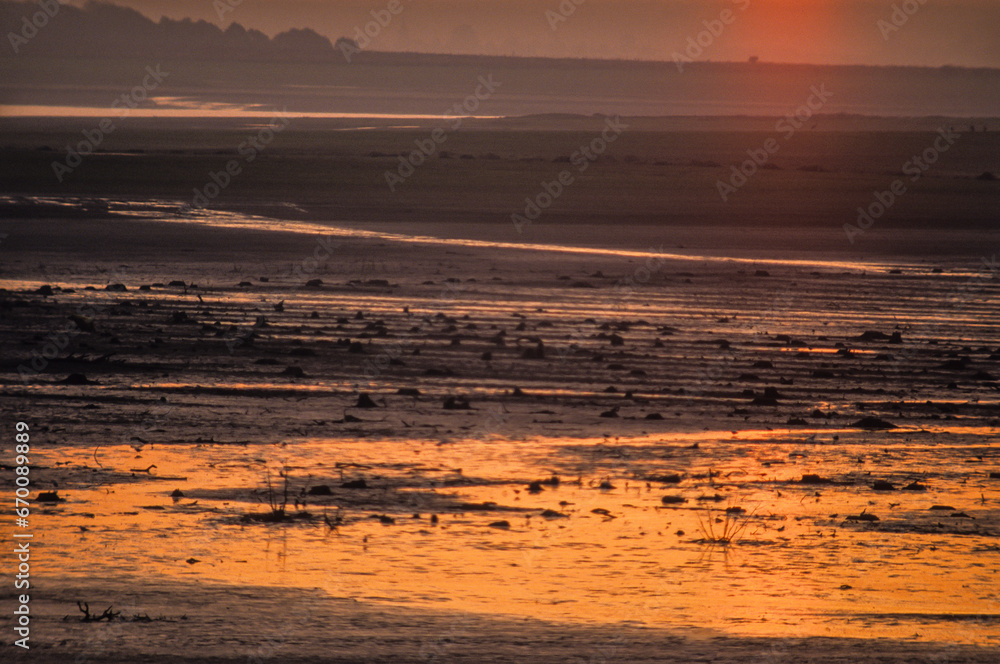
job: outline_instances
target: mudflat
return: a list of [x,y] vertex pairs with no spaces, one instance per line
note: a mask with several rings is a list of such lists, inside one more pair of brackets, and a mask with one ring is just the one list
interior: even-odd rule
[[[19,133],[5,150],[0,286],[0,404],[5,420],[30,426],[33,489],[52,494],[32,509],[32,661],[61,661],[80,655],[115,661],[454,661],[569,660],[996,661],[1000,640],[1000,607],[994,586],[1000,528],[997,440],[1000,330],[994,214],[998,202],[992,133],[963,133],[936,168],[910,182],[902,167],[940,135],[929,125],[910,132],[801,132],[725,201],[717,190],[772,129],[635,130],[580,172],[571,159],[604,120],[571,131],[468,129],[391,191],[384,177],[431,127],[341,131],[290,127],[205,208],[182,208],[227,162],[250,127],[149,126],[148,142],[91,156],[60,187],[48,183],[60,142]],[[852,241],[845,229],[900,177],[908,191]],[[565,169],[575,180],[528,225],[512,220]]]

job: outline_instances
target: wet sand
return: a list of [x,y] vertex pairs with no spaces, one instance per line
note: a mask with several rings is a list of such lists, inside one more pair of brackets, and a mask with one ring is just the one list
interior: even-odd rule
[[[997,384],[1000,335],[990,233],[979,234],[984,257],[943,249],[933,236],[907,238],[920,252],[881,253],[861,261],[843,251],[756,251],[711,252],[715,229],[688,229],[686,242],[637,244],[634,233],[581,251],[571,242],[530,250],[480,244],[504,240],[493,226],[465,226],[450,239],[435,226],[340,225],[334,232],[220,212],[189,219],[4,219],[1,400],[5,418],[32,423],[37,488],[57,492],[62,501],[36,506],[38,597],[30,661],[60,661],[84,651],[111,661],[164,661],[428,661],[699,661],[995,661],[1000,645],[1000,601],[995,588],[1000,530]],[[76,602],[123,611],[114,622],[80,622]]]

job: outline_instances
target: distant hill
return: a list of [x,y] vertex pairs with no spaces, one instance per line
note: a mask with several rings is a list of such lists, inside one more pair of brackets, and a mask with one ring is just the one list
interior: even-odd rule
[[[307,61],[328,60],[338,53],[328,39],[309,29],[293,29],[270,38],[262,32],[234,23],[224,30],[206,21],[161,19],[158,23],[132,9],[101,2],[89,2],[81,8],[69,5],[60,5],[58,11],[46,21],[38,20],[43,26],[35,31],[24,25],[24,17],[32,18],[42,10],[37,2],[0,0],[0,26],[9,43],[5,48],[8,56],[16,52],[19,56],[145,58],[180,60]],[[27,38],[23,43],[10,33]]]
[[[346,36],[334,42],[310,29],[292,29],[272,37],[234,22],[226,30],[205,21],[161,19],[156,22],[136,11],[104,2],[90,2],[82,7],[55,4],[56,0],[0,0],[0,32],[10,44],[0,47],[0,104],[29,108],[53,106],[105,107],[108,90],[131,89],[138,70],[151,63],[162,63],[172,78],[153,106],[167,110],[174,95],[186,98],[184,103],[264,105],[306,113],[430,115],[455,112],[456,104],[467,104],[465,113],[508,116],[620,114],[630,116],[762,116],[790,118],[791,127],[817,126],[811,116],[840,114],[908,118],[918,117],[993,118],[1000,112],[1000,69],[839,65],[801,65],[760,62],[673,62],[539,58],[362,51]],[[48,17],[42,7],[59,7],[54,17]],[[482,80],[496,81],[485,96]],[[29,25],[37,15],[40,28]]]

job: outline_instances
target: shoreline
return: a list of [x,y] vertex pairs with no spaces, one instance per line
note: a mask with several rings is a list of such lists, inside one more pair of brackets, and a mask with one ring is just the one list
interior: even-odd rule
[[[475,662],[600,660],[638,662],[688,662],[709,658],[721,664],[761,659],[768,661],[877,662],[949,661],[971,664],[992,664],[1000,649],[951,643],[791,636],[770,638],[736,637],[688,627],[669,630],[648,628],[633,624],[561,624],[522,618],[419,610],[338,599],[307,589],[267,588],[182,582],[166,583],[155,579],[144,582],[144,587],[116,591],[71,580],[47,584],[34,593],[31,650],[3,648],[21,661],[42,664],[65,662],[67,657],[80,656],[111,662],[128,662],[230,664],[252,661],[315,662]],[[112,607],[123,615],[113,622],[83,623],[75,601],[88,601],[92,611]]]

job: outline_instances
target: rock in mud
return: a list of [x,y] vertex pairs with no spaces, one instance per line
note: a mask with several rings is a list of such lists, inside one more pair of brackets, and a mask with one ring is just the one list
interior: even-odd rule
[[443,408],[447,410],[468,410],[472,408],[466,396],[448,396],[444,402]]
[[882,419],[872,416],[868,416],[858,420],[851,424],[852,427],[857,428],[873,430],[883,430],[896,429],[895,425]]
[[668,474],[664,475],[653,475],[646,477],[646,481],[663,483],[668,484],[676,484],[682,482],[682,476],[679,474]]
[[829,478],[825,478],[817,474],[804,474],[799,482],[800,484],[821,485],[833,484],[835,482]]
[[379,406],[372,399],[369,394],[365,393],[361,393],[358,398],[357,402],[355,405],[356,408],[363,408],[368,409],[372,408],[376,408]]
[[65,385],[96,385],[100,383],[98,381],[89,379],[83,374],[74,373],[69,375],[65,378],[58,382]]

